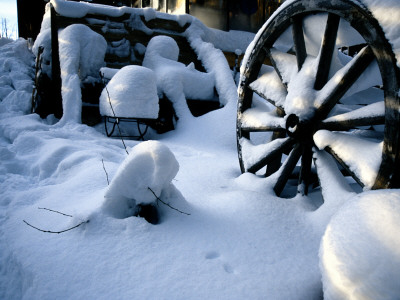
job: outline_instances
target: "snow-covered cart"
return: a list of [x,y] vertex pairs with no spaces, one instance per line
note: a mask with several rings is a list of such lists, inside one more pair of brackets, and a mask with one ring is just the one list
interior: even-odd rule
[[[180,114],[179,107],[190,112],[195,116],[202,114],[192,103],[201,102],[206,112],[223,106],[213,70],[214,66],[204,61],[210,58],[197,52],[217,50],[209,44],[207,49],[195,41],[196,37],[188,32],[190,26],[194,32],[201,32],[209,29],[189,15],[174,16],[148,9],[99,5],[83,2],[53,0],[48,3],[41,30],[33,49],[37,58],[36,89],[33,95],[32,110],[44,117],[52,113],[58,118],[71,117],[77,122],[81,121],[80,111],[82,110],[82,121],[87,121],[87,116],[92,117],[95,113],[95,121],[88,124],[99,122],[101,117],[105,119],[107,135],[111,135],[114,127],[121,122],[133,122],[153,127],[160,133],[173,129],[174,121],[178,119]],[[146,67],[155,73],[155,78],[143,80],[143,68],[131,68],[131,72],[120,75],[118,81],[120,85],[117,89],[104,91],[105,84],[120,70],[133,65]],[[99,71],[105,65],[108,69],[108,78],[101,77]],[[143,138],[145,131],[139,130],[138,138]],[[151,94],[139,91],[151,89]],[[107,123],[111,123],[111,130],[107,129]],[[205,63],[210,66],[206,72]],[[125,85],[122,95],[120,88]],[[93,113],[85,115],[85,110]],[[178,93],[174,87],[181,88]],[[228,61],[224,67],[229,68]],[[199,49],[195,50],[196,44]]]
[[318,1],[296,0],[285,2],[281,7],[264,25],[247,51],[242,65],[237,118],[237,139],[239,159],[242,172],[251,172],[271,178],[275,193],[284,197],[290,196],[290,190],[308,194],[310,185],[329,185],[329,180],[349,181],[351,177],[363,189],[400,188],[400,129],[399,95],[400,77],[400,30],[399,19],[400,5],[398,1],[355,0]]

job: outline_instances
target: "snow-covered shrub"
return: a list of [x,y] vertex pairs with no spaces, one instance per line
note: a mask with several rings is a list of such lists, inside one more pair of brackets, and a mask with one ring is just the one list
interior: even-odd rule
[[[100,97],[100,114],[106,116],[112,116],[123,117],[156,119],[158,117],[159,107],[155,75],[153,71],[147,68],[134,65],[124,67],[114,75],[103,91]],[[108,69],[102,69],[106,73],[110,73]],[[111,102],[112,108],[111,110],[110,102]]]
[[139,144],[132,149],[129,155],[120,166],[117,171],[105,194],[105,201],[103,205],[104,212],[116,218],[126,218],[135,214],[137,205],[141,204],[145,205],[153,203],[157,200],[155,196],[159,197],[164,190],[170,188],[172,179],[175,177],[179,169],[179,165],[175,157],[168,147],[157,141],[147,141]]
[[324,292],[324,298],[328,300],[343,299],[399,299],[400,291],[399,281],[400,275],[400,196],[398,190],[383,190],[362,193],[342,208],[331,220],[322,239],[320,250],[320,268],[322,273]]

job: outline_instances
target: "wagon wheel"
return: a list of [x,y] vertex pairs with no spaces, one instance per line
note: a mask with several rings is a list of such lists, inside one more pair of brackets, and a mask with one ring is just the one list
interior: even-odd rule
[[[268,177],[272,182],[275,193],[279,196],[291,180],[296,179],[297,191],[307,195],[310,184],[316,182],[320,165],[317,161],[320,153],[326,152],[337,164],[327,164],[332,168],[339,168],[341,176],[350,176],[364,189],[392,188],[400,186],[399,145],[399,98],[398,94],[400,78],[394,54],[379,24],[365,8],[349,0],[330,1],[318,1],[298,0],[284,7],[264,25],[247,51],[242,67],[239,91],[237,122],[237,138],[239,161],[242,172],[249,172]],[[350,53],[355,49],[357,54]]]

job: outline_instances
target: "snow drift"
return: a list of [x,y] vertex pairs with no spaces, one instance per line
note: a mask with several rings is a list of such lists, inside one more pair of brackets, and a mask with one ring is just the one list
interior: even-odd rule
[[400,239],[398,233],[400,229],[400,196],[398,191],[388,190],[380,191],[366,192],[350,200],[331,220],[322,239],[320,251],[320,266],[322,274],[324,289],[324,296],[326,300],[344,299],[368,299],[372,300],[385,299],[398,299],[400,292],[399,280],[400,276]]

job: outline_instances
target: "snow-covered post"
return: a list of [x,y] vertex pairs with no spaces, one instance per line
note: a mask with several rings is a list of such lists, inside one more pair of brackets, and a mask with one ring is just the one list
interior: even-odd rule
[[53,95],[54,99],[53,100],[53,107],[54,115],[59,119],[62,115],[62,107],[61,84],[61,78],[60,65],[59,54],[58,31],[58,27],[56,21],[56,12],[53,5],[50,3],[50,13],[51,35],[51,50],[52,48],[51,56],[52,62],[51,66],[52,70],[52,88],[54,92]]
[[100,69],[104,64],[104,58],[107,47],[107,43],[103,37],[84,25],[80,24],[75,24],[67,27],[59,32],[59,51],[62,85],[63,115],[60,121],[61,125],[71,121],[81,123],[82,102],[81,95],[81,81],[85,80],[90,81],[92,76],[97,76]]

